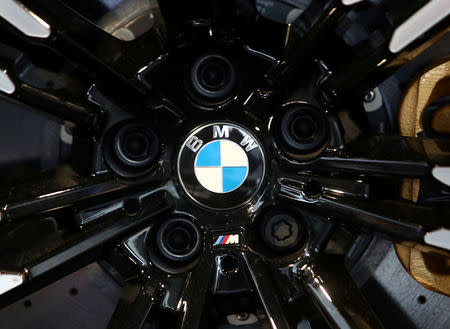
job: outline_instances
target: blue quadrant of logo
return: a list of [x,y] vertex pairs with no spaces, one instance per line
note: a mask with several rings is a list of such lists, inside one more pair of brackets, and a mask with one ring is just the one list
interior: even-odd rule
[[199,153],[197,157],[197,159],[195,165],[200,167],[207,166],[220,166],[221,164],[220,141],[214,141],[204,146]]
[[233,190],[240,186],[243,181],[246,177],[247,173],[247,167],[224,167],[223,169],[222,167],[223,175],[223,192],[228,192]]

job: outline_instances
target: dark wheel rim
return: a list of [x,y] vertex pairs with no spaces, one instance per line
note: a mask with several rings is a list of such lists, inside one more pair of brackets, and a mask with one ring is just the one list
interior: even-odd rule
[[[341,227],[356,235],[362,232],[377,232],[391,240],[448,257],[448,250],[428,237],[436,232],[450,230],[448,198],[439,203],[417,204],[395,196],[404,177],[433,181],[432,168],[450,166],[450,146],[448,138],[427,138],[364,134],[356,140],[347,143],[337,113],[345,106],[354,106],[354,98],[363,99],[370,87],[393,73],[387,65],[399,55],[390,51],[388,40],[369,54],[357,47],[344,47],[338,61],[329,57],[331,44],[318,47],[316,42],[339,22],[351,18],[350,7],[338,2],[317,1],[313,20],[299,18],[290,25],[289,42],[275,55],[258,48],[264,42],[263,29],[246,27],[249,21],[235,13],[236,29],[216,20],[193,20],[187,12],[184,18],[161,3],[168,34],[153,30],[128,43],[116,39],[58,1],[35,0],[21,2],[51,26],[50,38],[36,38],[25,35],[8,22],[1,20],[6,42],[17,51],[10,51],[2,44],[5,56],[0,56],[0,69],[5,70],[15,87],[13,93],[0,95],[74,124],[74,154],[71,163],[21,184],[4,186],[0,214],[0,230],[7,232],[47,217],[56,218],[58,228],[68,233],[43,247],[26,250],[19,261],[8,254],[2,258],[0,270],[14,273],[24,280],[19,286],[0,295],[2,307],[96,260],[106,259],[124,276],[137,277],[138,294],[123,297],[107,328],[142,328],[149,316],[162,310],[172,312],[177,327],[198,328],[208,323],[208,305],[225,296],[232,301],[234,292],[250,296],[263,311],[270,328],[292,328],[307,313],[301,305],[306,300],[314,304],[332,328],[384,328],[372,308],[345,268],[343,258],[323,252],[333,231]],[[253,135],[264,155],[258,166],[265,166],[248,203],[206,207],[187,195],[180,179],[177,157],[188,136],[197,128],[218,123],[221,135],[226,124],[241,127]],[[52,55],[71,64],[79,81],[72,89],[40,88],[23,80],[16,57],[50,49]],[[212,53],[226,65],[209,74],[212,91],[194,94],[200,82],[190,85],[191,69]],[[410,1],[401,11],[397,8],[385,36],[390,36],[396,28],[421,6],[422,1]],[[289,122],[293,107],[308,108],[313,114],[296,116]],[[425,33],[429,38],[446,26],[444,20]],[[301,99],[291,97],[294,86],[307,90]],[[211,197],[226,198],[233,194],[211,192]],[[252,141],[233,142],[245,150]],[[354,8],[371,9],[377,5],[370,3]],[[425,40],[420,39],[406,49],[413,49]],[[117,258],[128,261],[127,272]],[[168,223],[179,226],[166,232]],[[275,28],[284,36],[284,26]],[[291,135],[286,135],[286,127],[292,127]],[[251,157],[247,171],[252,175]],[[255,47],[250,43],[255,34]]]

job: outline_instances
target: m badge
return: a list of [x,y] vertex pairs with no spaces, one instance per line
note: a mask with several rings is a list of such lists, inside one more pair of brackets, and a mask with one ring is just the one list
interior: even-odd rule
[[233,245],[239,245],[239,234],[230,234],[228,235],[219,235],[215,242],[213,246],[216,247],[220,246]]

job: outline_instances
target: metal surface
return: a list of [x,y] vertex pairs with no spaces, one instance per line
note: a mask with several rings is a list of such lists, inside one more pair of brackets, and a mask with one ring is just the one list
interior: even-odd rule
[[396,53],[400,51],[411,43],[421,35],[445,18],[450,14],[450,8],[445,0],[432,0],[410,17],[395,30],[389,44],[389,48],[392,52]]
[[312,208],[317,211],[327,213],[340,218],[345,221],[354,222],[368,227],[403,239],[420,241],[424,241],[424,235],[437,227],[448,225],[446,218],[449,210],[446,206],[439,209],[431,207],[419,206],[405,202],[397,201],[386,201],[372,200],[370,201],[359,198],[345,196],[345,190],[337,190],[335,195],[329,195],[325,189],[318,197],[308,197],[307,190],[308,183],[304,181],[295,181],[287,179],[280,179],[279,182],[281,196],[303,204]]
[[364,0],[342,0],[342,2],[343,4],[348,6],[351,5],[358,3]]
[[0,16],[11,24],[16,28],[26,35],[32,37],[41,38],[45,38],[49,37],[50,33],[50,27],[44,20],[28,9],[17,0],[4,0],[0,9]]
[[450,251],[450,230],[445,228],[442,228],[437,230],[426,233],[424,237],[424,241],[428,244],[439,247],[440,248],[446,249]]
[[15,90],[15,86],[8,75],[7,71],[5,70],[0,70],[0,90],[5,93],[10,94],[14,92]]
[[20,273],[16,273],[0,272],[0,294],[2,294],[16,287],[21,285],[23,282],[23,274]]
[[450,186],[450,168],[448,167],[435,167],[432,169],[432,173],[433,177],[442,183],[447,185]]
[[445,328],[450,325],[450,318],[447,311],[450,306],[450,298],[426,288],[417,282],[405,269],[397,257],[394,246],[389,242],[378,236],[370,240],[369,245],[363,248],[363,252],[349,271],[350,275],[364,294],[372,297],[368,300],[386,327],[391,328],[401,327],[426,329]]
[[[0,27],[5,37],[0,46],[0,64],[16,87],[8,97],[17,103],[24,103],[69,123],[73,149],[68,163],[50,171],[31,174],[21,181],[6,182],[0,189],[0,269],[22,274],[24,283],[0,295],[0,305],[10,312],[8,305],[94,261],[103,260],[109,274],[126,287],[110,321],[97,327],[140,329],[145,328],[227,328],[229,315],[245,313],[255,315],[255,326],[274,328],[315,327],[352,328],[391,328],[374,294],[366,296],[361,283],[370,273],[354,274],[370,242],[370,232],[382,232],[386,239],[443,256],[449,256],[441,238],[433,239],[436,230],[448,230],[450,207],[404,201],[399,194],[403,178],[431,179],[433,168],[450,165],[449,140],[368,134],[362,103],[365,94],[392,72],[386,67],[394,57],[388,50],[393,31],[424,4],[421,0],[397,3],[366,1],[350,6],[338,1],[314,0],[287,27],[259,17],[252,1],[160,3],[167,33],[156,27],[125,43],[96,26],[87,16],[56,0],[23,0],[24,5],[52,26],[52,38],[30,39],[1,20]],[[233,142],[247,157],[248,171],[231,190],[209,188],[196,174],[197,152],[219,139]],[[197,91],[191,73],[199,59],[214,53],[224,58],[236,75],[235,84],[220,97],[208,98]],[[323,118],[323,137],[319,146],[299,152],[279,142],[285,130],[308,137],[316,131],[311,120],[297,126],[285,114],[291,104],[301,104]],[[182,218],[199,229],[192,256],[175,260],[161,249],[164,229],[172,218]],[[129,159],[119,155],[110,161],[118,138],[138,155],[150,155],[152,160],[124,175]],[[156,152],[123,132],[122,126],[151,129]],[[350,139],[339,113],[349,108],[361,135]],[[275,212],[288,214],[299,227],[290,234],[293,221],[266,226],[266,218]],[[174,250],[187,244],[182,234],[173,236]],[[287,242],[274,247],[267,242],[267,233]],[[442,28],[443,21],[426,31],[425,39]],[[448,321],[448,315],[439,310],[440,325]],[[287,241],[297,233],[295,242]]]

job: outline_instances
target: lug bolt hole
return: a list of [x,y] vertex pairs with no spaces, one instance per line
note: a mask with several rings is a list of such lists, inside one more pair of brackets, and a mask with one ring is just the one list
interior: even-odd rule
[[196,224],[189,220],[181,218],[173,218],[161,225],[157,232],[157,245],[160,252],[164,257],[172,261],[181,262],[191,261],[197,255],[200,250],[201,242],[201,235],[200,230]]
[[141,204],[139,200],[135,198],[133,198],[125,201],[123,205],[124,210],[127,216],[136,216],[140,210]]
[[299,141],[309,139],[313,137],[317,130],[317,123],[310,117],[306,116],[302,116],[297,118],[291,123],[291,127],[290,128],[295,139]]
[[239,264],[236,258],[232,255],[225,255],[220,258],[220,270],[222,274],[226,274],[235,273],[237,272],[239,268]]
[[310,180],[304,185],[303,190],[303,191],[306,197],[310,199],[314,199],[320,197],[322,194],[322,186],[318,181],[312,180]]
[[123,143],[123,149],[125,154],[130,158],[137,159],[144,158],[148,155],[148,150],[149,142],[147,137],[140,133],[134,133],[125,137]]
[[191,233],[186,228],[182,227],[174,227],[166,234],[165,238],[165,242],[168,248],[173,252],[177,254],[183,254],[193,248],[194,241],[191,238]]
[[193,89],[197,94],[211,100],[220,100],[229,95],[235,86],[236,80],[236,74],[233,65],[223,56],[214,54],[211,54],[200,57],[193,65],[191,71],[191,77],[190,77]]
[[425,296],[421,295],[417,298],[418,303],[421,304],[425,304],[427,300]]
[[329,127],[328,120],[323,112],[319,109],[307,104],[295,104],[290,106],[291,108],[282,115],[280,123],[280,128],[281,145],[287,149],[290,153],[306,155],[317,152],[324,148],[328,140],[329,132]]
[[115,172],[124,177],[136,177],[145,174],[156,162],[161,150],[159,139],[154,131],[150,128],[143,124],[131,122],[124,125],[119,128],[115,128],[110,131],[105,139],[104,150],[104,156],[107,163]]

